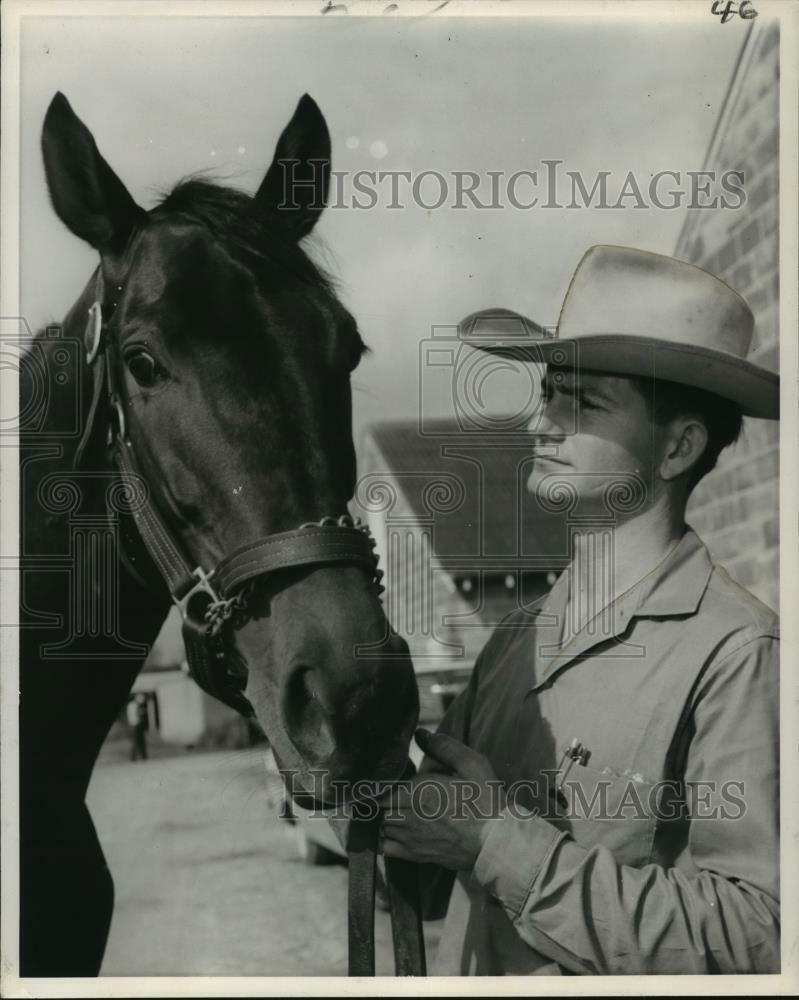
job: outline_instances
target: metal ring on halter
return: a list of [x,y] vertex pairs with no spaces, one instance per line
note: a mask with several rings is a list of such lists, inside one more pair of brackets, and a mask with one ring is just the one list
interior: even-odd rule
[[88,311],[88,319],[84,338],[84,342],[89,344],[87,352],[87,362],[90,366],[97,356],[100,347],[103,322],[102,317],[102,308],[99,301],[95,301]]
[[116,412],[117,418],[117,434],[119,439],[124,441],[126,434],[126,425],[124,409],[121,401],[118,396],[114,396],[112,402]]

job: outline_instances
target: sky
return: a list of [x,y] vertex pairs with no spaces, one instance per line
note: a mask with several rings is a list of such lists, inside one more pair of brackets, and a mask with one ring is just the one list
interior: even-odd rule
[[[599,171],[610,171],[609,190],[617,193],[630,170],[644,183],[659,170],[700,170],[742,39],[742,28],[705,21],[485,18],[37,17],[25,19],[22,38],[21,247],[21,309],[33,328],[63,318],[96,263],[94,252],[65,230],[49,205],[39,147],[41,123],[50,98],[61,89],[93,133],[101,150],[141,206],[150,208],[180,177],[202,170],[250,193],[256,189],[271,159],[275,143],[302,93],[310,92],[322,109],[331,132],[334,170],[346,172],[345,185],[357,170],[439,171],[453,190],[453,171],[473,171],[488,185],[488,171],[543,170],[542,160],[563,160],[562,170],[580,171],[590,185]],[[354,426],[356,441],[373,421],[451,413],[447,392],[432,391],[421,357],[434,327],[439,335],[473,309],[502,305],[553,326],[571,274],[584,251],[594,243],[618,243],[664,253],[673,252],[685,209],[514,208],[490,209],[417,206],[391,210],[387,195],[372,209],[353,208],[345,186],[345,207],[328,208],[313,234],[313,253],[337,278],[341,298],[356,317],[371,351],[354,375]],[[428,206],[436,199],[437,187],[419,188]],[[530,188],[519,186],[518,201],[530,198]]]

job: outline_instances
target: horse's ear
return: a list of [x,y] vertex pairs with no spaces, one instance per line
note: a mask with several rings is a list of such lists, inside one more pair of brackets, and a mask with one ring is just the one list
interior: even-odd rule
[[281,135],[276,147],[273,160],[256,194],[255,199],[258,210],[294,238],[298,239],[310,233],[326,205],[330,176],[331,142],[325,119],[316,103],[309,95],[305,94],[300,100],[293,116]]
[[49,105],[42,130],[42,150],[48,187],[52,203],[58,216],[73,233],[103,253],[115,254],[121,252],[144,213],[100,153],[90,131],[75,114],[65,96],[58,92]]

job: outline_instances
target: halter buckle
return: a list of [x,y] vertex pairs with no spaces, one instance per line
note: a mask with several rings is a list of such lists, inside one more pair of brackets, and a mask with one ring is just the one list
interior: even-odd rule
[[199,592],[203,592],[209,595],[212,602],[219,602],[219,596],[209,580],[213,575],[213,571],[207,574],[199,565],[193,572],[193,576],[197,578],[197,583],[185,594],[180,598],[173,598],[174,602],[178,608],[182,618],[186,619],[188,615],[188,606],[193,596]]
[[101,342],[103,325],[102,308],[99,301],[95,301],[89,309],[84,341],[87,348],[87,364],[92,365],[98,354]]
[[[120,441],[125,441],[126,437],[126,423],[123,405],[119,397],[114,395],[111,400],[116,418],[116,435]],[[107,434],[106,442],[109,447],[112,445],[114,438],[114,430],[113,423],[109,423]]]

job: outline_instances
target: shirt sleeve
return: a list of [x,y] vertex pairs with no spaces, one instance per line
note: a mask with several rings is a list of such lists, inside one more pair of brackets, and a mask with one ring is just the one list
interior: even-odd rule
[[774,973],[780,970],[779,898],[778,643],[774,636],[758,636],[709,668],[696,696],[690,718],[693,730],[684,766],[684,783],[733,783],[738,804],[724,817],[689,816],[686,851],[679,868],[649,864],[639,869],[617,863],[609,849],[600,844],[586,850],[542,818],[515,809],[491,825],[473,872],[476,881],[499,900],[524,942],[573,973],[600,974]]

